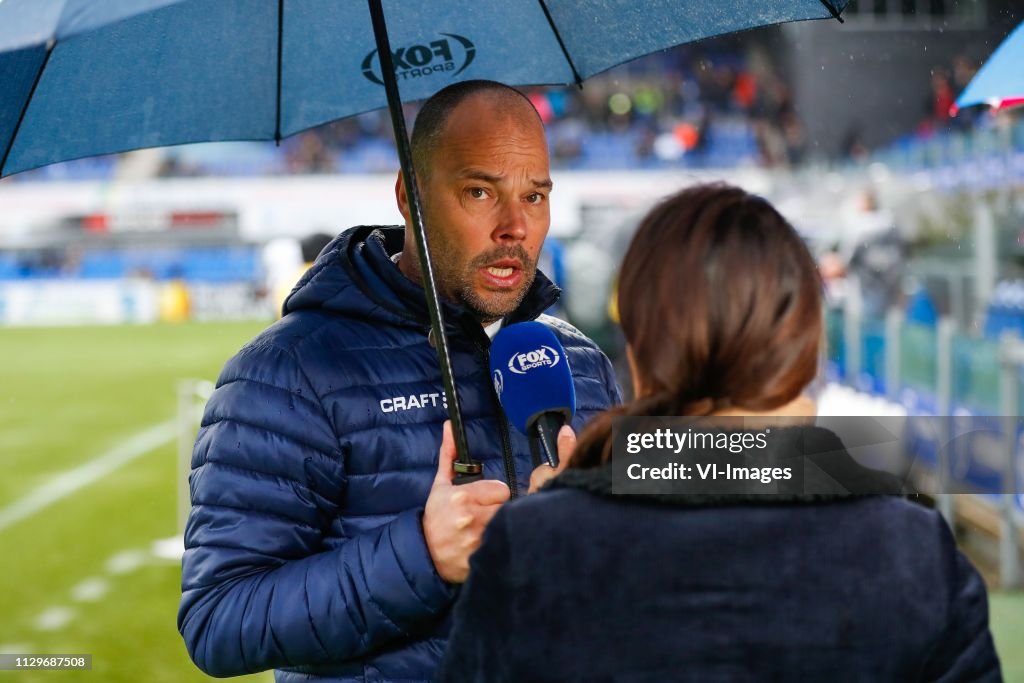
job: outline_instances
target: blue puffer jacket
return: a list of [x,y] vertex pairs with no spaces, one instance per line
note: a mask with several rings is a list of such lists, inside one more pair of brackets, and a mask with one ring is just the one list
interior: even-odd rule
[[[435,473],[445,408],[435,350],[428,342],[429,325],[421,288],[406,279],[388,257],[402,248],[403,228],[360,227],[344,232],[330,245],[287,300],[284,317],[247,345],[226,365],[206,409],[193,454],[191,483],[192,509],[186,531],[179,627],[192,658],[202,670],[220,677],[277,668],[277,681],[427,681],[433,676],[447,641],[450,607],[458,590],[436,574],[421,530],[421,514]],[[445,303],[447,330],[469,445],[488,478],[506,480],[513,469],[512,493],[524,493],[532,466],[528,441],[509,427],[494,395],[488,369],[489,340],[478,322],[465,310]],[[541,315],[564,345],[575,379],[578,407],[574,428],[619,399],[609,361],[591,342],[566,323]],[[523,303],[506,323],[537,318],[558,296],[558,289],[539,273]]]

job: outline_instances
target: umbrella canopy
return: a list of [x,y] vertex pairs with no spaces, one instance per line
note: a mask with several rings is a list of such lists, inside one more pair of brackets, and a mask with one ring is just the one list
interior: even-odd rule
[[60,161],[134,149],[204,141],[275,140],[330,121],[386,106],[391,112],[439,364],[458,454],[455,468],[462,482],[481,477],[481,467],[468,454],[436,284],[422,222],[422,213],[400,101],[422,99],[456,81],[485,78],[513,85],[581,83],[584,78],[651,52],[716,35],[790,21],[836,17],[849,0],[501,0],[454,0],[426,2],[399,0],[217,0],[0,0],[0,177]]
[[1024,23],[1011,33],[986,62],[956,101],[955,109],[960,109],[971,105],[986,104],[997,109],[1020,105],[1024,105]]
[[[330,121],[387,106],[367,2],[345,0],[0,0],[0,177],[60,161],[139,148],[205,141],[278,139]],[[454,81],[481,78],[512,84],[570,84],[637,57],[672,46],[712,36],[781,22],[837,16],[847,0],[536,0],[453,0],[441,2],[385,1],[384,6],[396,74],[403,100],[421,100]]]

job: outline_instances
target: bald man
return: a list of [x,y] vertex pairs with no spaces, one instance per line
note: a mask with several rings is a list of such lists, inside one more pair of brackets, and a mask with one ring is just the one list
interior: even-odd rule
[[[194,662],[209,674],[225,676],[276,668],[276,681],[430,681],[446,645],[450,608],[488,521],[500,506],[553,473],[546,465],[534,472],[528,440],[510,428],[489,380],[489,340],[505,324],[537,319],[550,327],[564,345],[574,377],[578,408],[573,430],[620,399],[607,357],[573,327],[541,313],[557,300],[558,290],[535,266],[549,226],[552,183],[543,126],[530,101],[517,91],[490,81],[468,81],[443,89],[423,105],[412,134],[413,155],[470,451],[483,464],[484,480],[461,486],[453,485],[453,445],[424,295],[402,177],[396,184],[396,199],[407,226],[362,226],[343,232],[328,246],[285,303],[283,317],[228,361],[208,404],[194,450],[191,475],[192,509],[187,528],[179,627]],[[566,429],[559,447],[571,450],[572,434]]]

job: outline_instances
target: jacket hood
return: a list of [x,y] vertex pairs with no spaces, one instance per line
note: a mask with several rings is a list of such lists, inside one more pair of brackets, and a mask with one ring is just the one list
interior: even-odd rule
[[[423,287],[405,277],[390,257],[403,250],[405,230],[402,226],[358,226],[340,234],[321,253],[314,264],[301,279],[284,303],[284,314],[302,310],[321,310],[393,325],[429,329],[430,322]],[[560,289],[538,270],[535,279],[519,307],[504,320],[508,324],[534,319],[558,300]],[[464,306],[443,300],[442,306],[447,328],[482,330],[479,320]]]

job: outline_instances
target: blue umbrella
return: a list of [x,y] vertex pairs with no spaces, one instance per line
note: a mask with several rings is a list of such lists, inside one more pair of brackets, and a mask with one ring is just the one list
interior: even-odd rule
[[987,104],[996,109],[1024,105],[1024,24],[1021,24],[1010,34],[985,63],[957,100],[954,109],[981,104]]
[[330,121],[388,106],[391,111],[421,262],[425,288],[459,459],[455,467],[464,481],[479,476],[480,466],[468,457],[439,302],[426,243],[399,92],[407,100],[423,99],[454,81],[486,78],[510,84],[571,84],[635,58],[677,45],[717,35],[790,21],[838,17],[849,0],[477,0],[419,1],[387,0],[386,19],[382,0],[83,0],[0,0],[0,177],[64,160],[149,147],[222,140],[276,140]]
[[[148,147],[221,140],[275,140],[330,121],[387,106],[368,3],[350,0],[0,0],[0,177],[68,159]],[[460,0],[426,2],[384,2],[396,75],[404,100],[419,100],[454,81],[483,77],[514,85],[575,83],[621,63],[658,50],[712,36],[780,22],[835,16],[847,1],[809,0]]]

